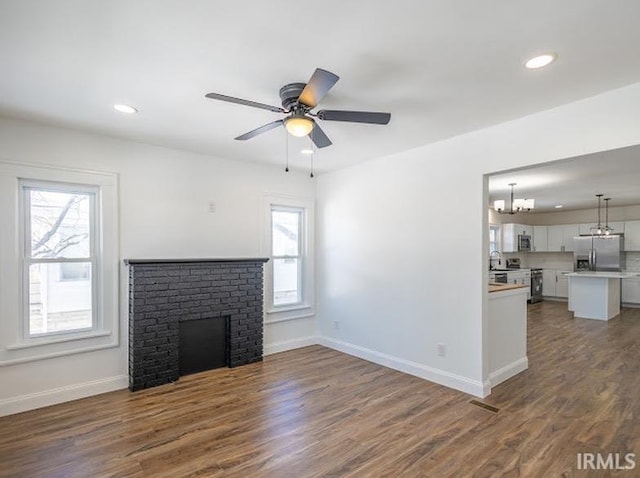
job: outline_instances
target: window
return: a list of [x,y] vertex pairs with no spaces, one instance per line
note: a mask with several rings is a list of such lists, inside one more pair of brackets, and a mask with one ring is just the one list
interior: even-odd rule
[[314,203],[312,198],[266,193],[263,197],[263,202],[261,227],[262,231],[260,250],[262,256],[269,259],[264,266],[264,293],[265,323],[270,323],[314,317]]
[[500,251],[500,225],[490,225],[489,230],[489,253],[496,251]]
[[30,337],[92,329],[96,327],[95,300],[97,293],[96,271],[99,266],[95,239],[99,233],[96,211],[98,190],[94,187],[41,182],[23,181],[21,185],[23,196],[22,208],[23,222],[23,290],[25,334]]
[[302,283],[304,262],[303,251],[303,240],[304,210],[300,208],[277,206],[271,206],[271,252],[273,295],[272,299],[274,307],[300,304],[302,301]]
[[117,174],[112,173],[0,161],[0,319],[0,366],[68,355],[119,346],[119,321],[118,182]]

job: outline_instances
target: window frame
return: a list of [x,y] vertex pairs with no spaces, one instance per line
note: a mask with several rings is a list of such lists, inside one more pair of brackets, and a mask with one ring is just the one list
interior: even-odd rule
[[[312,317],[315,313],[315,296],[314,275],[315,261],[314,252],[315,248],[314,213],[314,202],[312,198],[307,198],[282,194],[264,193],[263,198],[262,216],[261,227],[262,231],[260,249],[262,257],[268,258],[264,271],[264,298],[265,324]],[[272,244],[272,233],[271,210],[272,206],[287,208],[302,209],[304,213],[302,219],[303,226],[301,231],[303,266],[300,279],[302,300],[298,303],[278,306],[273,305],[273,277]]]
[[[126,313],[126,305],[120,306],[120,277],[126,277],[119,253],[118,184],[118,173],[94,171],[41,164],[0,160],[0,223],[4,225],[0,230],[0,367],[29,362],[118,347],[120,343],[120,316]],[[21,212],[22,191],[21,181],[71,184],[77,187],[86,186],[95,187],[100,193],[96,198],[97,209],[95,218],[100,224],[99,234],[94,235],[96,252],[101,259],[101,267],[95,272],[98,283],[95,306],[97,315],[96,328],[26,338],[25,333],[23,282],[23,264],[24,242],[20,232],[24,225],[24,216]],[[122,297],[124,305],[127,297]]]
[[[20,227],[18,231],[22,266],[21,291],[22,303],[21,314],[22,318],[21,325],[22,341],[26,343],[44,341],[49,337],[55,338],[74,337],[88,333],[94,333],[101,328],[102,322],[100,297],[102,260],[97,241],[101,231],[99,216],[100,190],[98,186],[92,185],[28,179],[19,179],[20,196],[19,205]],[[31,333],[30,298],[30,267],[35,264],[87,263],[91,263],[91,325],[87,327],[42,333]],[[80,258],[45,258],[39,259],[31,257],[31,198],[30,194],[32,190],[51,192],[87,194],[90,198],[89,212],[90,216],[89,225],[89,256]]]

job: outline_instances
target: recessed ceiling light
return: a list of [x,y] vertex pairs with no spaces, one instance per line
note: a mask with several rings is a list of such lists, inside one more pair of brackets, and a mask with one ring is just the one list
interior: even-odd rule
[[309,155],[313,154],[313,150],[311,149],[302,149],[301,152],[302,154]]
[[563,205],[555,205],[555,208],[558,209],[563,208]]
[[112,107],[114,107],[114,109],[122,113],[129,114],[133,114],[138,112],[139,111],[135,108],[131,106],[124,104],[116,104]]
[[544,67],[556,60],[558,54],[551,52],[545,53],[531,58],[525,62],[524,66],[528,69],[536,69]]

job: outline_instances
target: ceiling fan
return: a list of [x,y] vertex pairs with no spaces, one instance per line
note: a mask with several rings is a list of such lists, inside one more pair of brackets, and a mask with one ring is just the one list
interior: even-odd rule
[[317,123],[314,118],[326,121],[337,121],[385,125],[390,122],[391,113],[336,110],[320,110],[315,113],[311,112],[340,78],[336,75],[323,69],[317,68],[307,83],[291,83],[283,86],[279,92],[283,107],[278,107],[216,93],[209,93],[204,96],[208,98],[254,107],[288,115],[286,118],[274,121],[234,138],[238,140],[247,140],[277,127],[284,125],[289,133],[297,137],[309,136],[317,148],[323,148],[333,144]]

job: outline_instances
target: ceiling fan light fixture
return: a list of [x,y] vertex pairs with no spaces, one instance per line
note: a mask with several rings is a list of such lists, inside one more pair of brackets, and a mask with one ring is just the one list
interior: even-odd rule
[[290,118],[285,119],[285,127],[290,134],[295,137],[303,137],[308,135],[312,130],[314,126],[313,120],[304,116],[298,116],[294,115],[289,117]]

